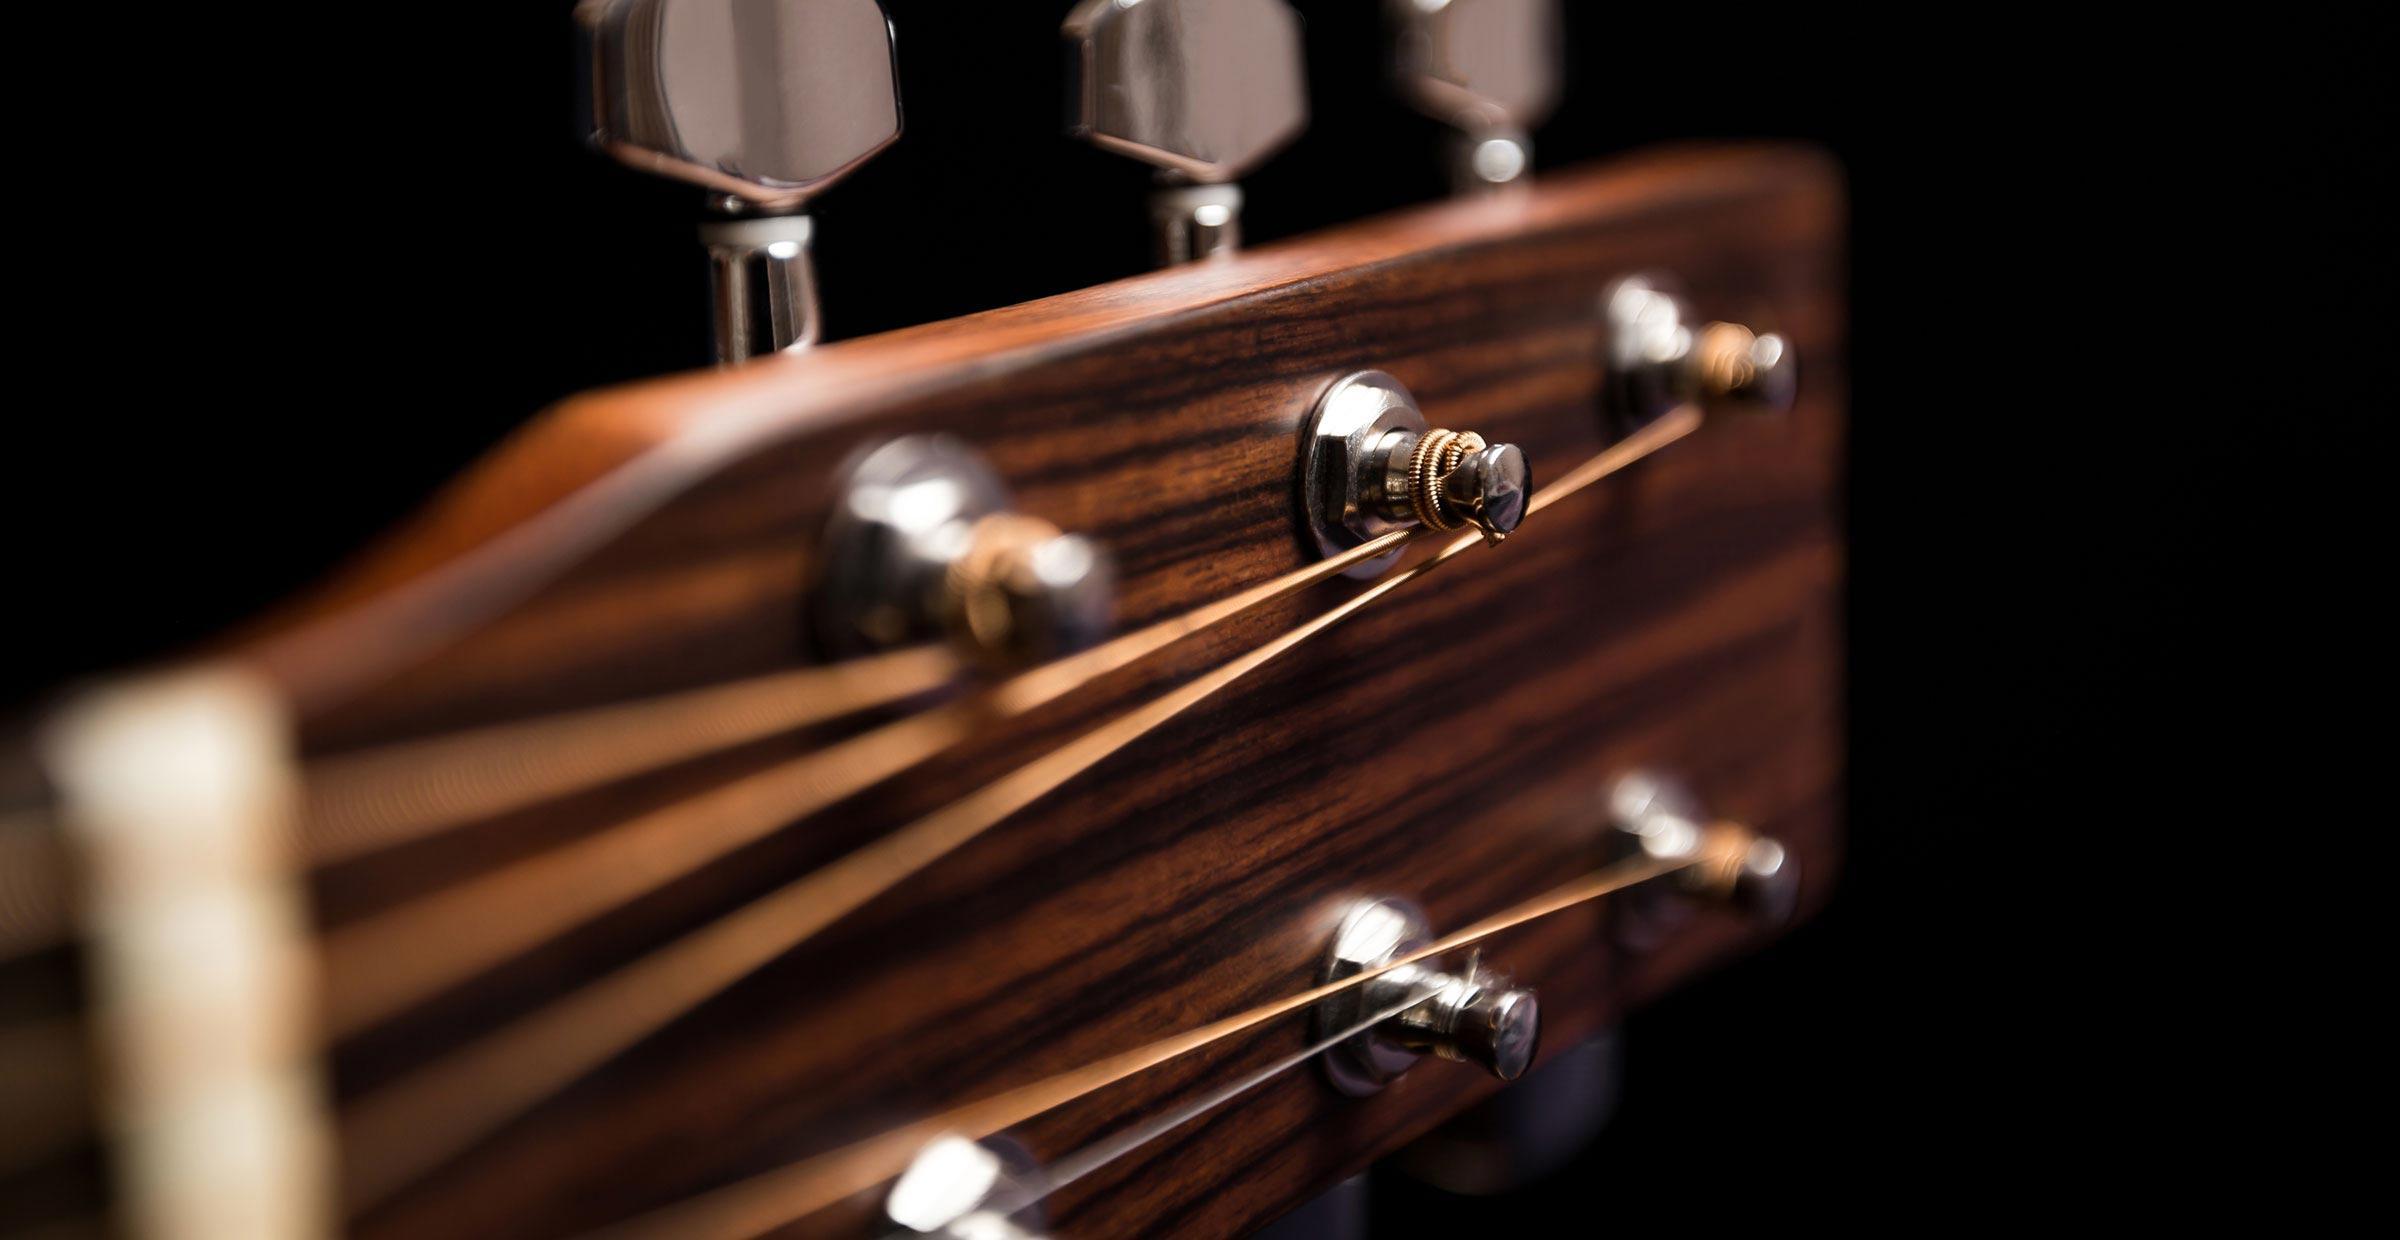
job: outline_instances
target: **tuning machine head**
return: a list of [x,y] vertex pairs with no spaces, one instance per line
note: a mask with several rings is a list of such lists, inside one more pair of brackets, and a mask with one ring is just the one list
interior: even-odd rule
[[1402,94],[1416,109],[1458,131],[1452,159],[1452,184],[1462,192],[1487,191],[1518,183],[1531,166],[1530,133],[1556,108],[1563,77],[1559,6],[1555,0],[1387,0],[1395,48],[1395,73]]
[[926,641],[945,641],[974,663],[999,671],[1029,666],[1085,648],[1107,633],[1113,608],[1114,574],[1108,554],[1091,540],[1011,509],[1006,489],[985,461],[964,443],[946,436],[922,435],[892,440],[858,458],[845,472],[827,534],[818,596],[819,622],[826,644],[838,655]]
[[1618,280],[1602,296],[1611,410],[1628,425],[1639,426],[1682,404],[1697,402],[1712,412],[1780,413],[1789,410],[1797,395],[1798,357],[1787,338],[1730,322],[1697,323],[1689,305],[1663,276],[1643,275]]
[[[1529,508],[1533,485],[1528,459],[1515,444],[1489,444],[1478,434],[1430,427],[1404,383],[1382,371],[1361,371],[1340,378],[1324,393],[1304,431],[1302,507],[1319,553],[1332,556],[1394,530],[1418,526],[1447,530],[1475,526],[1491,544],[1501,542],[1518,527]],[[1351,576],[1372,577],[1391,567],[1401,553],[1395,551],[1352,567]]]
[[1232,252],[1239,244],[1240,191],[1232,182],[1290,142],[1307,125],[1308,111],[1300,19],[1284,0],[1085,0],[1073,9],[1061,29],[1072,53],[1071,132],[1103,148],[1154,164],[1163,183],[1152,203],[1162,264]]
[[[1532,990],[1512,986],[1508,978],[1483,966],[1479,956],[1458,972],[1443,972],[1421,964],[1402,964],[1320,1001],[1313,1015],[1319,1037],[1330,1038],[1416,996],[1422,1000],[1336,1045],[1323,1060],[1330,1080],[1343,1092],[1359,1096],[1377,1092],[1427,1054],[1478,1065],[1505,1082],[1524,1074],[1538,1051],[1540,1028],[1538,999]],[[1401,899],[1371,899],[1352,905],[1337,928],[1321,981],[1331,984],[1380,968],[1423,949],[1431,940],[1429,925],[1419,908]]]
[[730,363],[770,349],[805,348],[821,333],[810,256],[814,232],[802,210],[810,199],[895,141],[902,130],[893,29],[877,0],[585,0],[576,10],[590,76],[590,138],[594,145],[629,165],[705,187],[715,216],[701,229],[713,263],[719,360]]
[[[1764,926],[1788,922],[1797,908],[1800,882],[1797,861],[1781,843],[1739,823],[1707,818],[1697,798],[1680,782],[1655,772],[1637,771],[1619,777],[1606,791],[1607,810],[1622,852],[1663,862],[1688,862],[1670,886],[1638,889],[1627,893],[1625,935],[1636,947],[1654,944],[1695,902],[1734,910]],[[1680,904],[1662,903],[1661,895]]]

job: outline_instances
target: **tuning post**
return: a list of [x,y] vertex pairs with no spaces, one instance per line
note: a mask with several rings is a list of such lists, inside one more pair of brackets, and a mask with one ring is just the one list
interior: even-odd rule
[[946,641],[974,663],[998,670],[1024,667],[1085,648],[1106,634],[1113,606],[1114,574],[1108,555],[1093,541],[1012,509],[1004,485],[977,453],[955,438],[928,435],[899,438],[868,452],[845,470],[826,537],[818,606],[825,643],[837,654],[890,648],[921,641]]
[[[1430,427],[1405,385],[1382,371],[1361,371],[1342,377],[1321,397],[1304,432],[1302,501],[1313,538],[1321,554],[1333,555],[1394,530],[1418,526],[1448,531],[1473,525],[1490,544],[1504,541],[1524,519],[1532,489],[1530,469],[1523,452],[1513,444],[1489,444],[1479,434]],[[1352,576],[1367,577],[1381,573],[1399,558],[1397,550],[1348,570]]]
[[[1655,889],[1686,901],[1734,909],[1765,926],[1788,922],[1799,901],[1798,863],[1781,843],[1737,822],[1709,819],[1689,790],[1678,781],[1652,772],[1636,771],[1616,779],[1607,792],[1608,813],[1624,851],[1660,861],[1690,863],[1677,872],[1672,886]],[[1629,892],[1631,937],[1643,942],[1656,938],[1677,915],[1648,892]]]
[[1061,29],[1071,51],[1074,77],[1070,124],[1073,135],[1158,167],[1160,184],[1151,202],[1159,262],[1168,265],[1230,253],[1239,247],[1243,197],[1235,180],[1291,141],[1307,125],[1308,113],[1299,17],[1283,0],[1085,0],[1071,11]]
[[901,123],[893,30],[877,0],[585,0],[576,10],[590,71],[590,138],[594,145],[631,166],[708,188],[709,217],[699,230],[711,262],[716,352],[722,365],[766,352],[807,348],[822,335],[813,259],[814,227],[804,208],[819,193],[899,138]]
[[[1350,1095],[1374,1094],[1427,1054],[1478,1065],[1502,1081],[1513,1081],[1529,1067],[1538,1049],[1540,1027],[1538,999],[1532,990],[1512,986],[1506,976],[1483,967],[1479,956],[1452,974],[1417,964],[1403,964],[1321,1000],[1312,1014],[1320,1037],[1331,1037],[1369,1020],[1377,1012],[1402,1009],[1366,1030],[1342,1041],[1325,1055],[1326,1072],[1337,1088]],[[1414,905],[1393,898],[1360,901],[1347,912],[1336,931],[1322,980],[1329,984],[1352,978],[1422,950],[1431,940],[1428,922]]]
[[1798,358],[1786,338],[1727,321],[1695,325],[1690,305],[1660,276],[1646,275],[1620,279],[1603,294],[1602,311],[1607,338],[1610,405],[1629,425],[1641,425],[1682,404],[1697,402],[1712,412],[1780,413],[1788,410],[1796,397]]
[[1557,0],[1387,0],[1394,37],[1396,75],[1402,95],[1421,112],[1455,129],[1450,162],[1453,187],[1460,193],[1489,192],[1520,184],[1531,165],[1530,133],[1556,108],[1562,76]]

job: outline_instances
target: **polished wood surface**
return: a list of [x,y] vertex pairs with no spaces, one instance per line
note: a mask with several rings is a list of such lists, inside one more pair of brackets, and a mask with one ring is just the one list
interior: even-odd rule
[[[1620,433],[1601,412],[1600,290],[1623,274],[1669,271],[1702,312],[1784,331],[1804,358],[1801,404],[1784,417],[1714,418],[1697,434],[1390,598],[1090,771],[357,1215],[362,1235],[558,1235],[614,1223],[1309,986],[1344,904],[1366,894],[1412,898],[1446,931],[1599,863],[1602,787],[1636,765],[1682,773],[1716,811],[1784,838],[1804,865],[1804,908],[1820,904],[1839,866],[1843,206],[1836,172],[1807,151],[1745,148],[1661,153],[1550,180],[1523,198],[1439,205],[1211,263],[723,371],[582,396],[543,415],[343,577],[227,646],[288,691],[311,759],[538,714],[729,682],[816,661],[805,618],[816,544],[843,461],[895,433],[946,431],[985,452],[1026,511],[1102,541],[1118,561],[1121,629],[1175,615],[1309,562],[1295,511],[1299,428],[1328,382],[1358,368],[1388,369],[1413,389],[1431,421],[1523,445],[1540,483],[1582,462]],[[335,1044],[329,1061],[344,1112],[430,1064],[1349,596],[1357,583],[1332,582],[1252,614],[973,738],[925,766],[757,841]],[[1312,1071],[1295,1072],[1057,1195],[1048,1209],[1062,1235],[1221,1235],[1263,1223],[1498,1087],[1460,1064],[1428,1062],[1373,1099],[1340,1098]],[[826,743],[847,729],[817,726],[325,866],[309,877],[320,930],[334,939],[360,924]],[[1698,916],[1654,952],[1619,951],[1602,904],[1505,934],[1486,955],[1541,993],[1550,1054],[1758,935],[1726,915]],[[1009,1134],[1050,1159],[1304,1044],[1305,1021],[1284,1020],[1059,1109]],[[789,1223],[796,1234],[860,1235],[873,1191]],[[348,955],[323,977],[333,1008],[378,962]]]

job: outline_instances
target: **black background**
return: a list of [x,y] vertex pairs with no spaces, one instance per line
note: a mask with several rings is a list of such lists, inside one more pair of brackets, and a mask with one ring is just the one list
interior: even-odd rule
[[[2273,31],[2153,30],[1956,16],[1927,21],[1570,2],[1571,91],[1536,147],[1551,168],[1670,138],[1789,137],[1820,144],[1847,166],[1854,211],[1850,860],[1831,910],[1781,943],[1631,1021],[1620,1120],[1585,1161],[1504,1206],[1466,1208],[1395,1190],[1384,1214],[1436,1230],[1564,1218],[1595,1232],[1630,1213],[1728,1225],[1880,1214],[1900,1183],[1994,1211],[2027,1198],[2026,1127],[2065,1145],[2133,1122],[2119,1089],[2061,1084],[2130,1060],[2132,1040],[2067,977],[2155,951],[2069,900],[2072,889],[2128,887],[2108,847],[2222,829],[2235,811],[2173,799],[2231,776],[2207,763],[2261,729],[2231,698],[2306,675],[2307,655],[2249,625],[2262,600],[2313,615],[2303,646],[2339,645],[2358,616],[2323,596],[2319,567],[2372,512],[2371,493],[2332,481],[2370,423],[2390,413],[2391,321],[2389,17],[2279,18]],[[79,75],[22,135],[30,169],[54,192],[20,195],[19,336],[7,495],[18,641],[0,700],[28,702],[88,671],[173,652],[317,577],[541,406],[572,391],[705,362],[704,274],[691,237],[695,193],[623,170],[579,145],[566,2],[186,10],[143,17],[137,55],[112,31],[59,32],[47,45]],[[821,268],[832,336],[857,335],[1081,287],[1145,269],[1142,170],[1062,138],[1061,3],[887,2],[900,30],[907,136],[820,203]],[[1440,194],[1433,130],[1389,94],[1370,0],[1323,0],[1306,13],[1315,121],[1302,141],[1247,181],[1252,241],[1297,235]]]

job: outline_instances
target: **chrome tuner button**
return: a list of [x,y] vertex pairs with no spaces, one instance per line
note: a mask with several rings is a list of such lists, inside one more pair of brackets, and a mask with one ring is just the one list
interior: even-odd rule
[[893,31],[877,0],[585,0],[576,10],[590,73],[590,138],[595,146],[632,166],[709,189],[711,216],[700,231],[711,258],[718,360],[730,364],[762,352],[807,347],[820,337],[820,322],[812,261],[813,229],[802,209],[812,197],[894,142],[902,131]]
[[894,1184],[885,1203],[886,1236],[931,1235],[951,1240],[1037,1240],[1044,1235],[1039,1205],[1049,1186],[1038,1165],[1019,1147],[997,1140],[976,1142],[949,1135],[932,1141],[922,1148]]
[[1447,1058],[1477,1064],[1504,1082],[1521,1077],[1538,1051],[1540,1024],[1537,998],[1532,990],[1510,987],[1506,976],[1477,969],[1466,977],[1452,980],[1434,1000],[1401,1016],[1402,1030],[1416,1033],[1426,1046]]
[[855,461],[844,474],[826,539],[817,603],[823,639],[836,655],[933,640],[948,641],[973,662],[1000,670],[1032,665],[1091,646],[1109,630],[1115,579],[1109,556],[1094,542],[1010,509],[1006,489],[982,458],[962,442],[945,436],[909,436],[881,445]]
[[[1304,432],[1301,500],[1313,541],[1321,554],[1334,555],[1397,529],[1423,525],[1446,531],[1473,525],[1492,543],[1501,542],[1519,526],[1530,505],[1532,474],[1523,452],[1513,444],[1488,445],[1478,434],[1431,428],[1403,383],[1382,371],[1363,371],[1340,378],[1323,394]],[[1372,577],[1388,569],[1400,556],[1396,550],[1348,570],[1352,577]]]
[[[1323,1059],[1330,1079],[1342,1092],[1360,1096],[1378,1091],[1427,1054],[1478,1065],[1503,1081],[1517,1079],[1531,1064],[1539,1048],[1539,1007],[1534,991],[1511,986],[1505,976],[1483,968],[1478,961],[1456,975],[1413,964],[1400,966],[1320,1001],[1313,1015],[1318,1038],[1330,1038],[1417,998],[1421,1000],[1337,1044]],[[1422,949],[1432,940],[1422,913],[1404,900],[1364,900],[1349,910],[1337,930],[1323,978],[1328,984],[1354,977]]]
[[1460,192],[1486,192],[1521,182],[1532,162],[1529,134],[1556,108],[1563,76],[1558,0],[1387,0],[1395,46],[1395,72],[1402,93],[1415,108],[1457,130],[1451,162],[1453,186]]
[[[1782,844],[1739,823],[1707,819],[1691,792],[1678,782],[1653,772],[1637,771],[1618,778],[1606,793],[1609,815],[1623,852],[1663,861],[1697,861],[1679,873],[1668,891],[1684,899],[1730,908],[1765,926],[1787,922],[1797,909],[1800,879],[1796,860]],[[1648,889],[1638,888],[1628,894],[1630,936],[1640,944],[1653,940],[1676,920],[1676,910],[1661,906]]]
[[1242,196],[1232,182],[1290,142],[1307,125],[1308,111],[1300,19],[1284,0],[1085,0],[1072,10],[1061,28],[1073,61],[1070,132],[1101,147],[1158,167],[1162,184],[1152,202],[1159,262],[1168,265],[1230,252],[1239,247]]
[[1696,401],[1712,412],[1787,412],[1796,398],[1798,359],[1788,340],[1778,334],[1758,333],[1741,324],[1718,322],[1695,326],[1689,306],[1661,276],[1645,275],[1618,280],[1602,296],[1602,311],[1607,335],[1608,401],[1613,412],[1631,426],[1646,423],[1679,405]]

